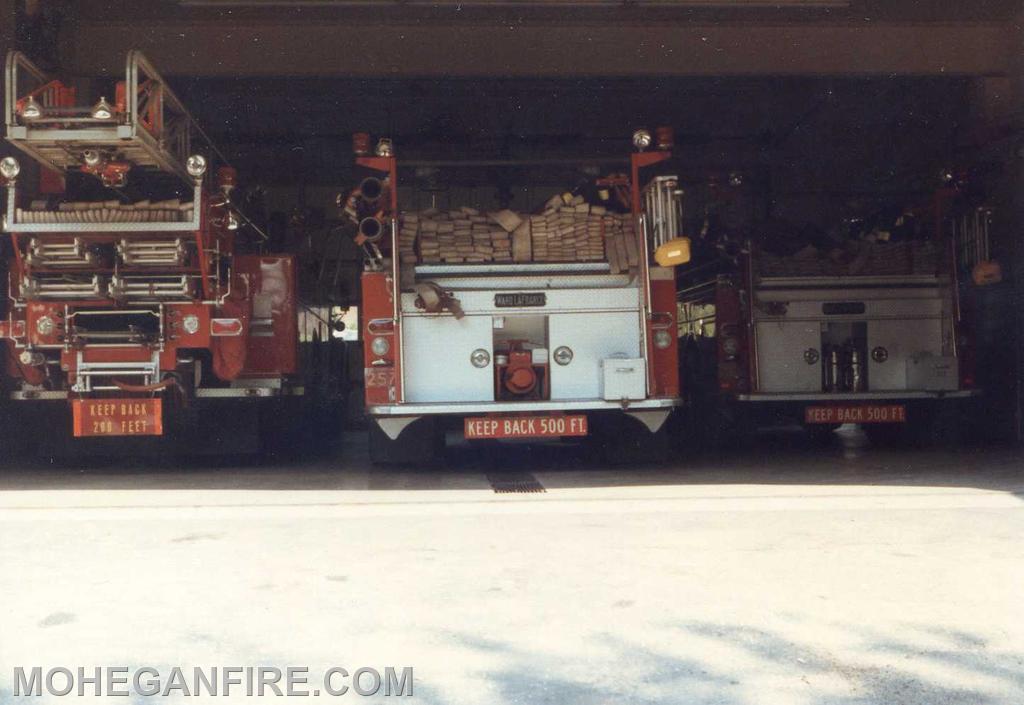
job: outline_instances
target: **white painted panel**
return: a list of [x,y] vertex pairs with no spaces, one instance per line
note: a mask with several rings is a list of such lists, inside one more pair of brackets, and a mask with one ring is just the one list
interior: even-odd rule
[[804,353],[809,347],[821,351],[821,325],[818,321],[775,322],[763,321],[756,324],[758,356],[758,366],[759,392],[820,392],[822,387],[821,364],[807,364],[804,359]]
[[639,400],[646,398],[646,361],[642,358],[612,358],[602,360],[603,379],[602,396],[606,401]]
[[[868,377],[869,389],[875,391],[907,389],[907,360],[916,354],[927,353],[938,356],[942,355],[942,321],[937,319],[919,319],[917,320],[887,320],[869,321],[867,331],[867,345],[869,354]],[[871,351],[878,346],[884,347],[888,352],[888,357],[884,363],[875,362],[871,357]]]
[[551,364],[551,400],[586,399],[596,399],[601,397],[602,374],[601,363],[603,359],[617,356],[635,358],[640,356],[641,338],[640,318],[638,312],[611,312],[607,313],[556,314],[549,317],[549,348],[552,352],[563,344],[569,346],[574,352],[573,362],[566,366]]
[[[405,400],[411,402],[441,402],[494,401],[493,371],[492,330],[490,316],[468,316],[458,321],[453,316],[403,318],[405,381]],[[470,354],[480,347],[492,354],[492,363],[481,369],[470,364]]]

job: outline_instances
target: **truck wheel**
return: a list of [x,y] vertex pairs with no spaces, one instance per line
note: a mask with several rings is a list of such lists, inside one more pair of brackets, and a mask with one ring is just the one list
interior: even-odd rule
[[862,424],[861,429],[867,437],[871,445],[882,447],[896,445],[902,441],[905,442],[910,434],[906,428],[901,424]]
[[924,427],[917,425],[918,436],[923,443],[929,446],[947,448],[959,446],[964,439],[963,427],[961,415],[961,407],[956,400],[941,400],[930,408],[924,419]]
[[963,420],[960,406],[952,400],[946,400],[932,405],[918,405],[908,408],[908,421],[904,424],[864,424],[862,427],[871,442],[878,445],[905,445],[924,448],[951,448],[960,444],[964,438]]
[[279,397],[258,401],[258,416],[260,451],[264,458],[273,462],[296,459],[300,454],[321,449],[317,444],[318,439],[321,445],[331,443],[331,431],[323,432],[319,439],[314,438],[311,432],[315,427],[311,424],[303,424],[303,397]]
[[590,427],[588,442],[589,454],[593,461],[615,465],[640,464],[659,464],[667,462],[672,454],[672,418],[668,419],[657,432],[652,433],[642,422],[628,416],[615,414],[611,415],[600,414],[591,417],[589,421]]
[[439,459],[443,450],[444,439],[434,419],[424,418],[412,423],[403,430],[397,439],[391,440],[375,421],[370,421],[368,431],[368,447],[370,460],[373,465],[428,465]]
[[831,443],[835,438],[835,432],[840,426],[840,424],[804,424],[803,427],[808,436],[813,443],[823,445]]
[[739,404],[727,404],[713,403],[703,408],[694,410],[694,433],[698,444],[705,451],[716,452],[749,447],[753,442],[757,427],[751,414]]

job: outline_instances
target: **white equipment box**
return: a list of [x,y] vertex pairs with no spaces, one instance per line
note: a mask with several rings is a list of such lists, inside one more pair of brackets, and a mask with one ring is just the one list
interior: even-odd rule
[[641,358],[607,358],[602,360],[602,398],[607,401],[636,400],[642,400],[646,398],[646,367],[645,360]]
[[906,363],[907,385],[908,389],[931,391],[957,390],[959,381],[957,358],[950,356],[926,355],[917,355],[907,359]]

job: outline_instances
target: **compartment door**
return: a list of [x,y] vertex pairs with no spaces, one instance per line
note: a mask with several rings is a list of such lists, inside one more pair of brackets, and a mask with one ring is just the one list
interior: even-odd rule
[[627,312],[553,314],[549,316],[549,356],[560,346],[569,346],[573,351],[573,361],[564,367],[550,360],[551,400],[601,399],[602,375],[601,360],[617,356],[628,358],[640,358],[640,320],[638,311]]
[[[458,321],[452,315],[432,317],[403,317],[403,361],[405,368],[405,399],[409,402],[474,402],[494,400],[492,330],[491,316],[468,316]],[[491,355],[492,362],[483,368],[474,367],[470,360],[471,353],[481,347]]]
[[756,332],[759,391],[766,392],[809,393],[822,391],[822,363],[808,364],[804,358],[805,350],[812,348],[821,352],[821,323],[817,321],[761,321],[756,323]]
[[[942,320],[934,319],[877,320],[868,322],[867,344],[868,352],[868,380],[869,388],[874,391],[899,390],[908,389],[907,370],[907,361],[913,356],[924,353],[929,353],[935,356],[942,356]],[[880,363],[872,359],[872,351],[877,347],[884,347],[888,354],[887,360]]]

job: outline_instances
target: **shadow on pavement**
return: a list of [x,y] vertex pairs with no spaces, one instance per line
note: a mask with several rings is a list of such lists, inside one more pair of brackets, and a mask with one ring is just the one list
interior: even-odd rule
[[696,621],[654,628],[655,634],[629,642],[609,634],[594,643],[585,667],[573,656],[543,655],[498,640],[457,633],[442,635],[446,645],[474,662],[502,664],[477,675],[495,690],[495,702],[522,702],[557,705],[624,702],[657,705],[760,705],[777,702],[795,705],[1013,705],[1024,701],[1024,654],[991,649],[981,637],[928,625],[905,624],[898,639],[865,629],[836,625],[815,626],[816,633],[829,632],[829,645],[812,645],[795,636],[757,626]]
[[368,460],[365,436],[355,431],[338,438],[266,454],[207,456],[132,453],[124,456],[98,455],[47,457],[9,456],[0,461],[0,491],[27,489],[102,489],[403,490],[489,489],[486,475],[500,472],[533,473],[547,489],[635,486],[762,484],[963,487],[1011,492],[1024,497],[1024,465],[1020,448],[1013,446],[926,448],[897,442],[874,444],[856,427],[843,427],[824,442],[810,438],[798,429],[772,429],[734,447],[715,451],[679,447],[666,463],[612,464],[579,444],[556,442],[535,444],[490,442],[478,446],[451,437],[442,463],[374,468]]

